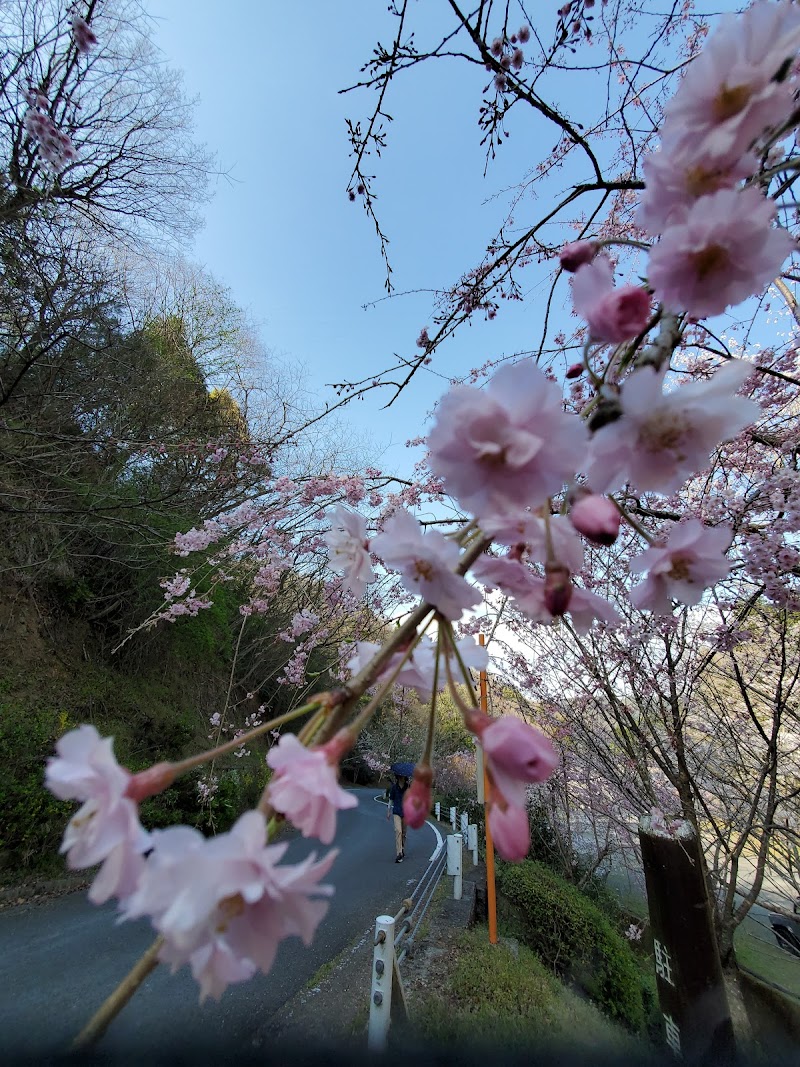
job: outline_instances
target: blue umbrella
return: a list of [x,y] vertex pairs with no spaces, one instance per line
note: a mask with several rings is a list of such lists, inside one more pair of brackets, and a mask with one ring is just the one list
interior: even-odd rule
[[409,778],[413,776],[415,765],[414,763],[407,761],[400,761],[391,765],[391,772],[399,776]]

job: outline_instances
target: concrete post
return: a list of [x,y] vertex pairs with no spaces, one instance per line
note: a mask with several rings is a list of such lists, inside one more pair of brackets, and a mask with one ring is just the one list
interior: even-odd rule
[[478,829],[476,824],[469,824],[467,828],[467,840],[468,848],[471,850],[473,859],[473,864],[477,866],[478,862]]
[[435,816],[438,822],[441,818],[441,803],[436,801],[435,808]]
[[454,806],[450,808],[450,820],[453,830],[457,829],[456,828],[457,820],[457,810]]
[[462,899],[462,856],[463,840],[460,834],[448,835],[447,842],[447,874],[454,877],[453,897],[457,900]]
[[371,982],[369,1023],[368,1028],[368,1048],[372,1051],[385,1051],[387,1046],[392,1002],[392,984],[395,965],[394,941],[395,933],[395,919],[387,915],[380,915],[376,920]]

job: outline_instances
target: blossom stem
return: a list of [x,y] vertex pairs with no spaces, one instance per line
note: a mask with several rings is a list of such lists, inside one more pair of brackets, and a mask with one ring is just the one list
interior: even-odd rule
[[147,977],[158,964],[158,954],[163,944],[164,938],[159,936],[110,995],[73,1041],[72,1050],[86,1049],[96,1042],[105,1032],[109,1025],[124,1007]]
[[620,514],[623,520],[629,525],[650,545],[654,544],[655,540],[641,524],[629,514],[625,507],[612,495],[608,493],[608,498],[613,502]]
[[311,702],[275,718],[234,739],[205,752],[185,759],[173,765],[173,769],[176,776],[216,758],[239,748],[259,736],[302,715],[319,708],[322,698],[317,696]]
[[397,677],[426,631],[432,623],[435,617],[432,613],[422,630],[418,632],[398,663],[391,673],[381,685],[367,705],[358,715],[351,725],[350,730],[355,738],[357,737],[370,720],[385,695],[393,686]]
[[440,665],[440,659],[443,649],[443,637],[442,622],[440,618],[437,636],[437,644],[430,707],[425,745],[421,763],[429,765],[431,763],[435,731],[436,708],[437,702]]
[[[469,671],[464,662],[455,640],[455,636],[452,629],[452,626],[448,621],[446,629],[446,636],[460,669],[464,683],[474,696],[475,691],[474,687],[474,683]],[[448,680],[452,691],[455,684],[450,672],[447,660],[445,660],[446,667],[448,667]]]
[[651,249],[651,245],[648,243],[629,238],[614,237],[616,238],[609,238],[597,241],[598,249],[614,246],[626,246],[648,251]]

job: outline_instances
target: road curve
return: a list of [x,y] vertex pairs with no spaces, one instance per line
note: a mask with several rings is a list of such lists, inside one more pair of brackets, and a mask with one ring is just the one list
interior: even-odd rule
[[[395,865],[393,833],[384,805],[376,804],[375,789],[355,789],[359,807],[339,813],[335,846],[341,850],[329,878],[337,886],[330,910],[309,949],[294,937],[281,945],[272,973],[229,988],[218,1003],[198,1004],[198,987],[185,967],[174,976],[161,966],[147,980],[98,1045],[98,1050],[111,1053],[163,1051],[176,1048],[226,1045],[227,1049],[247,1048],[257,1030],[327,962],[373,925],[377,913],[394,913],[425,870],[436,843],[430,825],[408,835],[405,863]],[[116,925],[114,906],[93,907],[81,892],[40,904],[23,905],[0,913],[0,1032],[4,1054],[36,1055],[63,1050],[153,940],[153,929],[144,921]],[[320,844],[294,836],[286,860],[297,861]]]

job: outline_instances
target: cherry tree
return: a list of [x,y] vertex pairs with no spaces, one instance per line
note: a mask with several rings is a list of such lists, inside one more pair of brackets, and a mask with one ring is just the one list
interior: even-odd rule
[[[521,6],[482,4],[468,16],[451,0],[452,32],[423,52],[409,33],[410,4],[397,4],[398,36],[367,65],[367,83],[378,89],[378,104],[366,128],[353,124],[353,199],[360,197],[380,232],[365,153],[381,145],[384,96],[398,73],[441,55],[470,63],[485,84],[479,124],[491,157],[522,104],[559,133],[556,150],[531,173],[528,192],[551,196],[553,182],[576,180],[519,238],[498,234],[483,262],[443,296],[434,331],[424,328],[392,394],[405,387],[446,336],[475,314],[496,315],[499,299],[518,295],[515,273],[526,262],[550,263],[555,288],[569,275],[576,323],[571,335],[551,338],[548,306],[535,356],[503,365],[485,383],[457,384],[442,398],[427,436],[428,454],[418,482],[388,493],[380,471],[306,479],[282,475],[261,495],[175,538],[182,555],[213,550],[221,581],[234,561],[253,570],[242,606],[243,619],[262,610],[290,574],[306,575],[328,558],[327,595],[343,604],[379,604],[397,623],[381,643],[360,642],[340,655],[349,677],[205,752],[133,775],[115,761],[111,742],[86,725],[62,737],[46,774],[52,792],[82,804],[62,843],[71,868],[101,865],[90,894],[96,902],[116,898],[123,919],[148,915],[158,936],[138,975],[159,961],[190,967],[205,998],[270,967],[283,937],[311,939],[327,908],[332,853],[291,866],[270,838],[283,818],[327,845],[334,837],[336,812],[352,802],[336,781],[339,767],[396,684],[424,693],[430,716],[405,810],[410,826],[421,826],[430,808],[439,695],[445,689],[487,761],[489,821],[497,849],[512,862],[526,857],[530,846],[528,787],[553,775],[569,735],[580,737],[582,758],[603,769],[624,752],[629,776],[619,785],[632,809],[649,800],[711,828],[726,858],[708,867],[721,893],[718,928],[727,959],[734,926],[756,897],[776,819],[793,799],[794,615],[797,605],[797,354],[795,333],[757,350],[746,331],[716,327],[715,316],[740,307],[749,325],[763,325],[772,284],[793,315],[795,132],[800,9],[788,0],[761,0],[741,15],[721,17],[711,36],[689,6],[660,17],[642,42],[639,9],[574,1],[534,27]],[[256,808],[210,841],[186,827],[143,828],[137,804],[242,744],[296,720],[300,731],[283,733],[268,755],[273,774]],[[469,670],[485,665],[485,652],[472,637],[485,603],[509,630],[510,664],[539,675],[539,692],[548,698],[540,725],[479,711]],[[598,68],[610,76],[601,116],[587,126],[546,101],[545,90],[579,69]],[[446,500],[464,519],[454,527],[420,522],[408,508]],[[161,618],[193,610],[191,581],[175,576]],[[760,685],[765,665],[743,650],[756,643],[781,665],[775,691]],[[739,865],[748,848],[756,857],[752,883],[741,905],[735,901]],[[130,986],[114,995],[88,1032],[95,1035],[119,1007]],[[542,230],[562,222],[557,246],[543,243]],[[638,61],[622,45],[627,33],[639,44]],[[345,399],[375,386],[350,382]],[[569,689],[563,687],[563,650],[568,649]],[[538,653],[531,664],[518,647]]]

